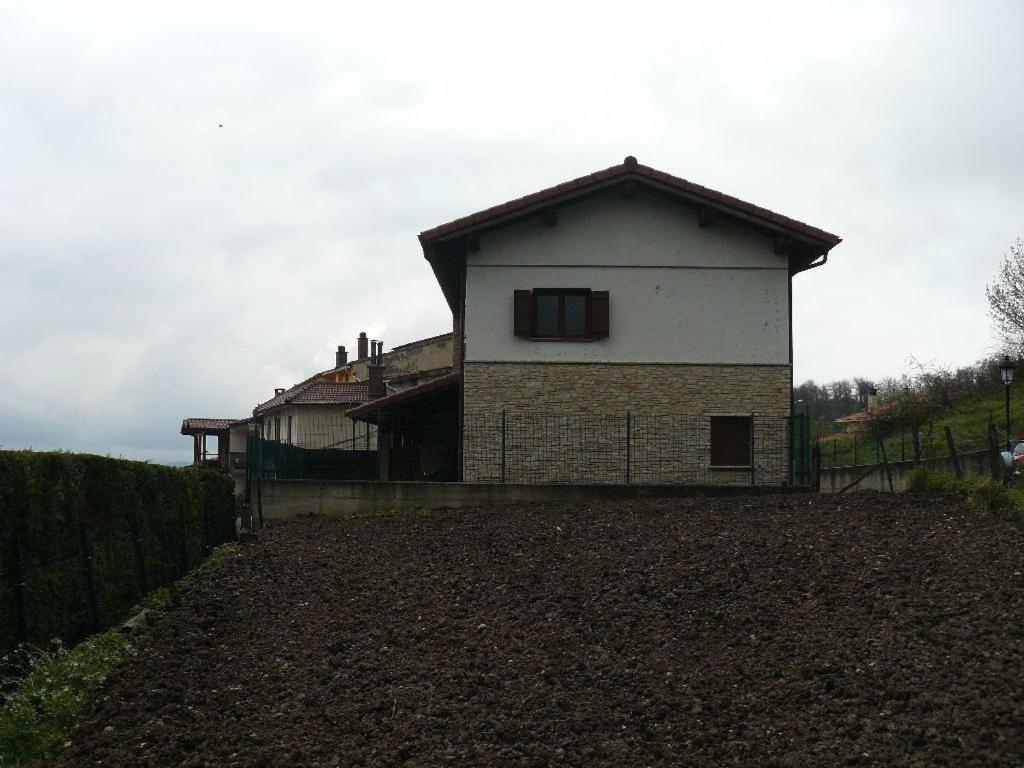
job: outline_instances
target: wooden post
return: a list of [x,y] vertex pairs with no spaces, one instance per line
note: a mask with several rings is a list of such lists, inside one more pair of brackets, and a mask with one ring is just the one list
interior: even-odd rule
[[79,525],[81,554],[83,559],[83,569],[85,580],[87,597],[91,622],[91,630],[100,627],[100,622],[92,562],[92,553],[85,524],[80,521]]
[[20,540],[17,530],[13,530],[11,539],[13,559],[12,565],[13,587],[18,617],[18,639],[23,642],[28,640],[28,628],[26,598],[26,588]]
[[885,448],[884,442],[881,438],[880,434],[876,431],[876,437],[878,449],[880,452],[880,462],[884,469],[890,492],[894,492],[894,486],[891,469],[888,461],[887,452]]
[[990,472],[992,480],[998,482],[1002,482],[1004,478],[1004,471],[1002,465],[1002,460],[1000,454],[1001,448],[996,428],[994,424],[989,424],[988,435],[990,466]]
[[950,427],[947,424],[944,429],[946,439],[952,465],[953,465],[955,476],[958,480],[962,478],[962,469],[959,457]]
[[820,444],[816,443],[811,450],[811,457],[813,474],[815,490],[820,493],[821,489],[821,451]]

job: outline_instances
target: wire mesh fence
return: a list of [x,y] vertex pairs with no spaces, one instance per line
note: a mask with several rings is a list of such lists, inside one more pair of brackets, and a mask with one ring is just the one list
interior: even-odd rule
[[[463,479],[472,482],[559,484],[732,485],[810,485],[813,481],[807,436],[802,417],[732,414],[618,414],[608,415],[521,413],[505,412],[467,415],[463,425]],[[728,431],[719,428],[728,421]]]
[[[944,425],[930,425],[916,430],[899,428],[879,432],[867,429],[840,434],[830,434],[819,437],[817,441],[821,454],[821,465],[823,469],[876,465],[884,461],[892,463],[950,458],[951,452],[958,454],[968,454],[986,451],[990,448],[987,427],[980,430],[976,427],[949,427],[949,436]],[[996,432],[1002,445],[1010,438],[997,425]]]
[[340,480],[445,481],[460,479],[477,483],[559,484],[812,485],[815,479],[811,458],[811,438],[806,418],[757,414],[562,414],[499,411],[465,414],[460,421],[456,413],[433,416],[381,416],[372,437],[373,450],[366,450],[365,436],[339,437],[352,427],[324,424],[316,441],[308,430],[303,444],[253,438],[247,460],[251,478]]

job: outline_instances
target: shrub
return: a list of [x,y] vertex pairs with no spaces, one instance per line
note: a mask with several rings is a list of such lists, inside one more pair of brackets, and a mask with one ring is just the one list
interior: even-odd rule
[[909,492],[920,493],[932,492],[949,493],[958,493],[969,499],[971,504],[977,509],[997,511],[1013,511],[1024,514],[1024,490],[1008,487],[990,479],[973,476],[957,480],[953,475],[940,473],[922,468],[915,468],[909,476],[907,488]]
[[[131,649],[129,639],[112,630],[90,637],[69,651],[59,640],[52,641],[46,650],[22,647],[15,654],[22,673],[17,678],[0,680],[5,688],[9,688],[0,707],[0,762],[18,764],[37,758],[53,750],[65,737],[73,722],[85,709],[105,677]],[[9,656],[4,662],[10,664],[12,660]]]
[[[15,535],[20,545],[25,582],[28,640],[44,646],[54,637],[70,643],[118,619],[145,592],[182,574],[205,556],[209,548],[230,539],[234,532],[234,500],[232,480],[219,473],[190,469],[180,469],[90,455],[20,451],[0,453],[0,654],[14,647],[18,639],[18,616],[14,590],[13,544]],[[81,542],[83,526],[92,550],[92,565],[99,622],[90,615]],[[145,570],[144,581],[139,568],[133,529],[137,529]]]

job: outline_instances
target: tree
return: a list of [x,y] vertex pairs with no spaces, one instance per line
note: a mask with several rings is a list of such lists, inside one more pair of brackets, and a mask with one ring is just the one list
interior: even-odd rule
[[986,295],[989,305],[989,313],[1008,351],[1019,353],[1024,352],[1024,239],[1018,237],[1011,246],[1000,265],[995,282],[986,286]]

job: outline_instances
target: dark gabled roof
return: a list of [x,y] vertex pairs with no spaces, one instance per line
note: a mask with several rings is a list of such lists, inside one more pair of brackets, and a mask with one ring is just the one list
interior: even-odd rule
[[778,238],[778,244],[791,254],[791,274],[801,271],[841,242],[841,238],[824,230],[734,197],[638,163],[635,157],[629,156],[622,163],[486,209],[421,232],[419,238],[425,257],[429,261],[448,302],[453,309],[458,306],[459,258],[464,255],[473,236],[481,232],[516,222],[558,206],[583,199],[612,188],[643,187],[704,211],[766,232]]
[[256,406],[253,412],[255,416],[277,407],[289,404],[303,405],[310,404],[333,404],[344,405],[366,402],[369,398],[368,382],[337,382],[322,378],[323,374],[318,374]]
[[455,371],[446,375],[438,377],[408,389],[383,397],[372,400],[345,412],[348,417],[372,422],[377,412],[386,410],[396,405],[403,404],[429,394],[435,393],[457,385],[461,378],[461,371]]
[[841,242],[841,238],[821,229],[734,197],[638,163],[636,158],[630,156],[622,163],[486,209],[424,231],[418,236],[422,243],[469,233],[529,209],[552,203],[563,198],[631,179],[663,187],[697,203],[705,203],[712,207],[737,214],[746,219],[754,219],[771,229],[789,230],[792,235],[797,235],[830,248]]
[[244,423],[245,419],[200,418],[191,417],[183,420],[181,428],[181,434],[185,435],[190,434],[227,430],[233,425],[239,423]]

